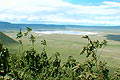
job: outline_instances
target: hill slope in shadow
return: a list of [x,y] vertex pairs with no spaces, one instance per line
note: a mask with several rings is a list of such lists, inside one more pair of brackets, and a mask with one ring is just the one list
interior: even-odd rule
[[17,44],[19,43],[5,34],[1,32],[0,33],[0,42],[1,40],[2,44],[7,45],[13,44]]

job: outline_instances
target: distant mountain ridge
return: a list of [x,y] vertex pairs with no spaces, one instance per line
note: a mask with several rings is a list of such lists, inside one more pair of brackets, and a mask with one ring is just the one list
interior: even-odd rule
[[63,28],[62,29],[66,28],[66,25],[56,25],[42,24],[15,24],[7,22],[0,22],[0,29],[18,29],[23,28],[23,29],[27,27],[36,28],[43,28],[47,29],[56,28],[61,28],[59,29]]
[[30,28],[39,29],[37,28],[42,29],[60,29],[73,28],[102,28],[100,29],[104,28],[108,29],[106,28],[115,29],[120,29],[120,26],[92,26],[78,25],[63,25],[49,24],[17,24],[6,22],[0,22],[0,32],[2,28],[2,30],[7,29],[17,29],[17,30],[21,28],[23,29],[27,27],[32,27]]

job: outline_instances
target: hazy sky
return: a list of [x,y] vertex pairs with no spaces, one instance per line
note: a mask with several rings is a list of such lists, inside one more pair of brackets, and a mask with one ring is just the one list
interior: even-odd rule
[[115,25],[120,25],[120,0],[0,0],[0,21],[4,21],[16,23],[31,23],[56,24],[69,24],[86,25],[112,25],[117,26]]

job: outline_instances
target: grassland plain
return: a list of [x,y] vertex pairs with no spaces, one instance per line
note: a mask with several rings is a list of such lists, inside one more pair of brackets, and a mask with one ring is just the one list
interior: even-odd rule
[[[45,39],[47,41],[47,45],[46,50],[48,55],[50,56],[56,53],[57,52],[59,52],[61,55],[62,62],[65,62],[67,60],[68,56],[73,56],[77,61],[84,62],[86,59],[84,55],[80,55],[80,53],[83,47],[87,44],[87,40],[83,39],[81,35],[71,35],[55,34],[51,34],[45,35],[47,34],[43,35],[37,34],[33,32],[33,34],[34,34],[36,38],[35,46],[36,52],[37,50],[40,54],[43,48],[41,44],[40,45],[41,41],[41,40]],[[111,34],[115,34],[113,35],[118,34],[116,35],[120,34],[116,32],[99,32],[99,34],[97,35],[90,35],[89,37],[93,40],[97,40],[101,41],[103,40],[107,40],[108,42],[107,46],[102,50],[97,51],[99,56],[99,53],[103,53],[101,55],[101,59],[106,61],[107,62],[107,66],[111,69],[111,73],[112,72],[117,69],[120,65],[119,60],[120,62],[120,43],[119,41],[109,40],[107,39],[106,35]],[[11,45],[6,45],[6,47],[8,47],[10,51],[10,53],[14,54],[19,55],[18,52],[19,54],[19,47],[21,47],[17,44],[9,44]],[[23,39],[24,49],[25,50],[29,49],[31,45],[31,44],[28,37],[24,37]],[[16,33],[14,32],[12,33],[6,33],[6,35],[7,35],[14,39],[14,40],[18,40],[16,38]]]

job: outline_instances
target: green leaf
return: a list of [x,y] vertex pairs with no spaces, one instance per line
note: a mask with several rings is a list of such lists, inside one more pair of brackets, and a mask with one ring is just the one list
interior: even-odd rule
[[32,31],[32,29],[28,27],[27,26],[27,30],[28,32]]
[[36,40],[36,39],[31,33],[30,40],[30,41],[35,42]]
[[43,45],[47,46],[46,40],[42,40],[41,43]]
[[16,38],[18,39],[22,37],[23,37],[23,35],[21,30],[20,28],[20,32],[17,33],[17,37]]
[[19,40],[19,43],[22,44],[22,42],[23,41]]
[[80,54],[81,55],[85,52],[86,48],[87,47],[84,47]]
[[89,38],[86,34],[85,36],[81,37],[84,38],[88,39]]
[[89,57],[91,53],[89,52],[88,51],[86,57]]
[[25,36],[29,35],[28,34],[28,32],[24,33]]

